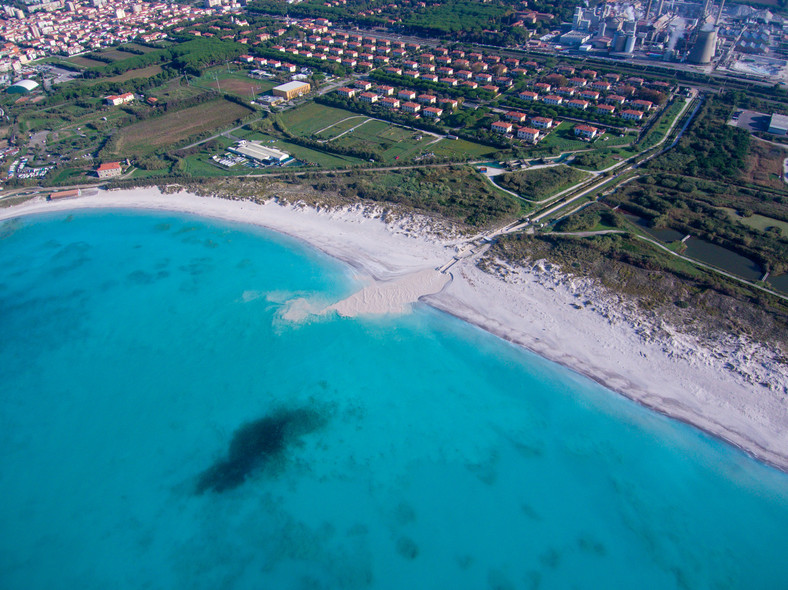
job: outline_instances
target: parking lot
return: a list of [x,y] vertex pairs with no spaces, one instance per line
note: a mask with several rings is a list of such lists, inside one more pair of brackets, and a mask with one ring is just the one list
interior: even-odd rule
[[757,132],[768,132],[771,116],[772,115],[748,110],[739,111],[734,112],[731,123],[752,133]]

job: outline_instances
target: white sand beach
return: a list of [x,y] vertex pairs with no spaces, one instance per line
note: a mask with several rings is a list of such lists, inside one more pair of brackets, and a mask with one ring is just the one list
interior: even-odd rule
[[259,225],[297,238],[352,265],[366,287],[357,294],[322,311],[350,315],[365,313],[400,313],[418,299],[583,374],[624,395],[662,413],[694,425],[737,446],[760,459],[788,472],[788,368],[775,352],[737,336],[710,345],[689,334],[678,332],[662,320],[645,317],[627,300],[605,291],[591,280],[573,278],[540,261],[525,269],[501,265],[495,275],[479,270],[473,257],[457,262],[446,275],[435,271],[454,256],[461,239],[447,231],[433,232],[436,224],[417,215],[394,221],[384,219],[379,211],[358,205],[337,210],[319,210],[303,206],[283,206],[273,202],[261,204],[180,193],[163,195],[157,188],[137,188],[49,203],[40,198],[0,211],[0,220],[36,213],[83,208],[136,208],[183,212]]

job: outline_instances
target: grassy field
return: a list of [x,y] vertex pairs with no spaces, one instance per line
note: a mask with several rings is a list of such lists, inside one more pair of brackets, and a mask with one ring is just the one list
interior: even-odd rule
[[292,134],[300,136],[311,136],[318,131],[345,119],[357,116],[357,114],[341,109],[320,105],[314,102],[310,102],[302,106],[285,112],[280,115],[280,119],[285,126]]
[[372,120],[364,115],[358,115],[341,121],[340,121],[327,128],[322,129],[320,133],[314,134],[314,138],[325,139],[332,139],[336,137],[358,125]]
[[162,147],[174,144],[197,134],[223,127],[249,114],[250,110],[240,105],[222,99],[218,99],[192,107],[133,124],[118,131],[117,150],[118,155],[148,153]]
[[742,179],[748,182],[781,190],[788,191],[788,185],[782,180],[783,166],[783,161],[788,155],[788,149],[784,149],[755,140],[751,142],[746,162],[746,168],[742,175]]
[[429,143],[435,139],[433,136],[378,120],[372,120],[330,143],[334,145],[362,149],[378,149],[382,154],[382,162],[387,163],[409,160],[423,151]]
[[143,53],[147,53],[157,50],[154,48],[146,46],[134,43],[129,43],[124,46],[143,52]]
[[83,68],[102,67],[106,65],[104,62],[93,60],[83,56],[74,56],[63,61]]
[[162,72],[162,68],[158,65],[152,65],[144,68],[130,70],[119,75],[111,77],[94,79],[85,81],[88,86],[106,82],[124,82],[131,79],[142,78],[150,78]]
[[637,135],[633,133],[626,134],[622,137],[614,133],[607,133],[602,136],[593,142],[581,141],[574,134],[573,130],[576,124],[568,121],[563,121],[547,137],[538,144],[540,148],[552,148],[558,151],[570,151],[585,150],[591,148],[604,148],[625,145],[631,143],[636,139]]
[[436,157],[445,157],[458,158],[464,156],[472,160],[481,159],[485,159],[493,156],[499,150],[496,148],[460,139],[454,140],[442,139],[442,140],[430,146],[430,150],[434,153]]
[[271,90],[278,83],[267,80],[258,80],[251,78],[244,72],[229,72],[222,68],[205,71],[199,78],[192,79],[191,83],[200,87],[238,96],[249,100],[258,94]]
[[114,62],[120,62],[135,56],[135,54],[118,50],[113,48],[109,48],[96,52],[95,54],[110,59]]
[[187,98],[205,93],[205,89],[195,86],[190,85],[185,82],[184,78],[180,77],[169,81],[166,83],[147,92],[147,96],[152,96],[163,102],[170,100],[182,100]]
[[661,113],[659,121],[651,127],[639,143],[637,147],[641,150],[647,149],[657,144],[662,139],[685,104],[683,100],[677,99],[674,103],[669,106]]
[[497,184],[522,196],[527,199],[538,200],[545,199],[587,179],[591,176],[587,173],[564,165],[554,167],[506,173],[495,178]]
[[788,237],[788,222],[757,214],[754,214],[747,217],[743,217],[738,214],[735,209],[724,207],[719,209],[723,209],[731,218],[751,228],[766,232],[768,228],[774,227],[779,228],[784,237]]

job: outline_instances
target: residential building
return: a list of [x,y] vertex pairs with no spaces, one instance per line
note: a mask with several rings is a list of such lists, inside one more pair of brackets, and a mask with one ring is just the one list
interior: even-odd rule
[[106,103],[113,106],[117,106],[123,104],[133,101],[135,97],[133,93],[124,93],[119,95],[114,95],[108,96],[104,99]]
[[586,110],[589,104],[589,102],[585,100],[575,99],[567,101],[566,105],[573,108],[577,108],[582,110]]
[[353,98],[358,90],[346,87],[342,87],[338,89],[337,88],[337,93],[344,98]]
[[535,143],[538,141],[541,132],[537,129],[529,127],[519,127],[516,135],[518,139],[523,139],[530,142]]
[[582,124],[574,126],[574,135],[587,139],[594,139],[599,133],[599,129],[588,125],[583,125]]
[[620,115],[623,119],[628,120],[635,120],[639,121],[642,120],[643,115],[642,111],[628,109],[621,112]]
[[531,119],[530,123],[533,128],[540,129],[551,129],[553,125],[553,120],[549,118],[537,116]]
[[96,171],[99,178],[102,179],[108,178],[115,177],[120,175],[122,171],[121,166],[119,162],[112,162],[108,163],[104,163],[99,166]]
[[498,121],[500,122],[494,122],[491,126],[491,130],[501,134],[507,134],[511,133],[513,129],[513,124],[505,122]]

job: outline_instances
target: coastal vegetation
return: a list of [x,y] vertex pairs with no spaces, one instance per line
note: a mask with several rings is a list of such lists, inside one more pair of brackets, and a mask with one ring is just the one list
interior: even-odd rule
[[359,170],[325,173],[313,172],[250,180],[226,178],[207,179],[187,183],[196,193],[257,200],[275,198],[284,202],[302,202],[312,206],[333,207],[365,202],[399,214],[414,212],[425,214],[450,222],[465,230],[493,227],[515,220],[523,213],[525,204],[488,183],[472,168],[465,166],[443,166],[435,168],[419,168],[387,171]]
[[527,199],[538,200],[551,196],[588,178],[588,173],[563,165],[562,166],[507,173],[495,177],[495,182],[503,188],[517,193]]
[[[504,236],[493,246],[482,265],[493,271],[496,258],[527,265],[539,260],[546,260],[558,265],[562,272],[595,279],[612,293],[622,293],[630,297],[642,312],[670,318],[673,325],[713,339],[722,334],[744,334],[759,340],[776,344],[784,349],[788,346],[788,305],[784,300],[727,280],[723,277],[688,263],[656,248],[631,233],[578,237],[538,233],[531,236],[523,234]],[[593,217],[612,215],[601,208],[583,214]],[[626,226],[626,219],[608,219],[607,223]]]

